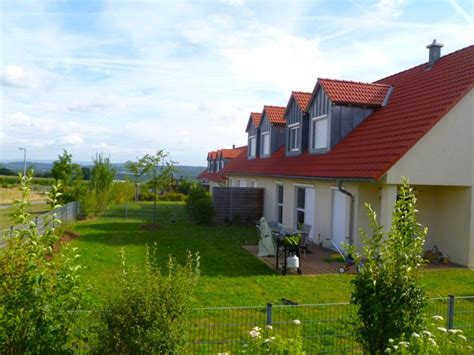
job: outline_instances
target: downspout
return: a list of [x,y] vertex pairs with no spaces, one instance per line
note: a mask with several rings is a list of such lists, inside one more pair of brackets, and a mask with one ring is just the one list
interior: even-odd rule
[[348,241],[351,245],[354,243],[353,234],[354,216],[353,218],[354,212],[354,207],[355,199],[352,193],[342,187],[342,182],[341,180],[337,180],[337,186],[339,191],[344,194],[350,197],[351,201],[350,205],[349,232]]

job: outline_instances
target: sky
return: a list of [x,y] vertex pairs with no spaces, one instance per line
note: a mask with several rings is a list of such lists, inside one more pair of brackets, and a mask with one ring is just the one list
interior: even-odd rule
[[77,162],[89,162],[98,151],[108,155],[114,163],[122,162],[164,149],[169,152],[173,160],[184,165],[206,165],[207,151],[246,144],[245,129],[251,111],[261,112],[264,105],[287,105],[291,91],[312,91],[318,77],[370,82],[427,61],[428,53],[426,46],[435,38],[444,45],[442,55],[470,45],[474,42],[474,2],[470,0],[371,0],[249,1],[245,0],[185,1],[123,1],[119,0],[87,1],[17,1],[1,0],[0,5],[0,66],[0,160],[23,160],[23,153],[17,147],[27,147],[27,160],[53,160],[66,148]]

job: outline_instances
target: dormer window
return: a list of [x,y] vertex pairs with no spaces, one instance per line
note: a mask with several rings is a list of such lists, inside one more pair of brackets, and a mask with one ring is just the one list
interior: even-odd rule
[[300,142],[299,141],[299,137],[300,127],[299,123],[295,123],[297,124],[290,125],[288,126],[289,132],[289,139],[288,150],[291,151],[299,151]]
[[211,170],[211,161],[208,161],[208,171],[210,174]]
[[220,169],[222,170],[224,167],[224,160],[221,160],[220,163]]
[[312,118],[311,123],[311,137],[312,135],[311,148],[314,150],[327,150],[329,147],[329,117],[326,113],[326,115],[319,116]]
[[248,157],[251,158],[255,158],[256,156],[256,151],[257,147],[256,140],[256,136],[251,136],[249,137],[248,148]]
[[261,137],[262,139],[262,156],[266,156],[270,155],[270,132],[264,132]]

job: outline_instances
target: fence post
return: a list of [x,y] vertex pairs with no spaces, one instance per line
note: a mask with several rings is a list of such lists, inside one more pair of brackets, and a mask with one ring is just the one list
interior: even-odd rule
[[451,295],[449,295],[448,298],[448,311],[447,328],[449,329],[453,329],[454,327],[454,323],[455,303],[455,296]]
[[14,226],[10,226],[10,238],[13,237],[13,232]]
[[266,325],[272,325],[272,303],[267,303],[266,312]]
[[65,219],[64,217],[65,223],[67,223],[68,215],[68,208],[69,204],[68,202],[65,206]]
[[125,205],[125,219],[128,219],[128,200]]

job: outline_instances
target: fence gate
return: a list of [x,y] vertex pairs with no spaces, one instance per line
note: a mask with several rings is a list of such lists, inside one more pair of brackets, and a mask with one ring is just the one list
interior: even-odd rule
[[260,188],[226,187],[214,187],[212,191],[212,202],[214,210],[214,223],[221,223],[230,222],[237,223],[248,223],[248,224],[257,222],[263,215],[264,189]]

